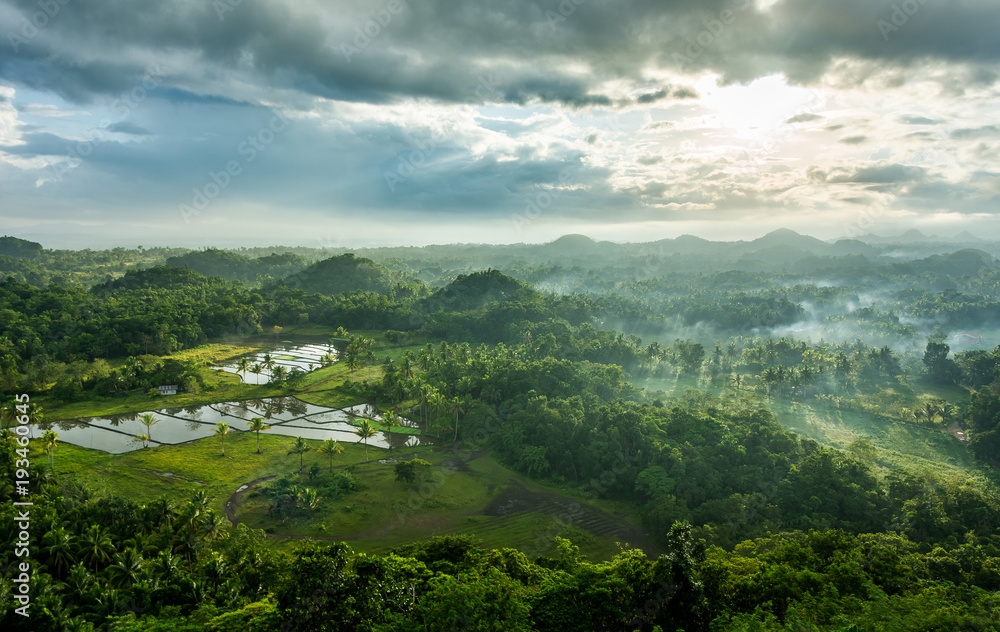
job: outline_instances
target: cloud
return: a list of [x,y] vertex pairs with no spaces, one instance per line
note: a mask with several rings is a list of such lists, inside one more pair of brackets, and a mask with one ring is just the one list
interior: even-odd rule
[[869,138],[864,135],[856,135],[852,136],[844,137],[838,141],[845,144],[854,145],[862,144],[868,142]]
[[824,117],[818,114],[810,113],[802,113],[791,117],[785,121],[789,124],[809,122],[822,119]]
[[996,125],[986,125],[975,128],[965,128],[957,129],[951,132],[951,138],[958,140],[972,140],[991,137],[1000,136],[1000,126]]
[[943,121],[915,115],[904,115],[899,118],[899,121],[904,124],[911,125],[937,125],[942,123]]

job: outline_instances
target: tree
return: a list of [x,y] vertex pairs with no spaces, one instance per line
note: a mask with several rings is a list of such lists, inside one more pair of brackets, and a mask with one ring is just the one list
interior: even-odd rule
[[[382,422],[385,427],[387,432],[391,433],[394,428],[403,426],[402,421],[396,410],[387,410],[382,415]],[[392,447],[390,441],[389,447]]]
[[264,369],[268,371],[270,377],[271,372],[274,367],[276,363],[268,352],[264,354],[263,359],[261,365]]
[[259,438],[259,433],[264,430],[270,429],[272,427],[265,424],[263,418],[259,417],[253,417],[248,423],[248,430],[256,433],[256,453],[260,455]]
[[343,453],[344,448],[338,441],[332,438],[329,438],[320,445],[319,451],[329,456],[330,460],[330,471],[332,474],[332,464],[334,456]]
[[50,429],[44,432],[41,438],[41,445],[46,452],[49,458],[49,463],[50,467],[54,467],[53,452],[57,446],[58,434]]
[[415,458],[397,462],[394,467],[395,479],[398,482],[414,483],[417,479],[420,472],[425,471],[430,468],[431,463],[419,458]]
[[97,573],[97,565],[100,561],[104,561],[108,560],[115,549],[108,531],[99,525],[93,524],[84,533],[81,538],[82,542],[81,551],[94,566],[94,572]]
[[159,423],[160,419],[155,418],[152,413],[144,413],[139,416],[139,421],[146,427],[147,431],[147,435],[151,438],[151,426]]
[[283,382],[287,374],[287,369],[283,366],[279,365],[273,368],[272,375],[272,379],[279,384]]
[[242,378],[245,384],[246,374],[250,366],[250,361],[246,356],[242,356],[237,363],[237,367],[238,371],[242,373]]
[[45,549],[49,559],[48,564],[56,570],[60,575],[74,565],[75,561],[73,536],[64,528],[60,526],[47,532],[43,537],[43,543],[48,545]]
[[263,366],[259,363],[255,363],[249,369],[250,373],[254,374],[258,376],[263,372]]
[[368,461],[368,452],[367,439],[375,435],[376,431],[369,419],[362,419],[355,430],[355,434],[361,438],[364,442],[365,446],[366,461]]
[[221,438],[222,442],[222,455],[225,456],[225,450],[224,445],[225,437],[230,431],[230,425],[226,422],[220,422],[216,424],[215,430],[215,434]]
[[455,415],[455,429],[454,442],[455,440],[457,443],[458,435],[459,414],[463,414],[467,411],[463,406],[461,400],[456,396],[451,399],[448,404],[448,412]]
[[135,438],[141,441],[144,448],[148,447],[148,443],[150,439],[149,435],[145,433],[140,433],[135,435]]
[[922,361],[925,366],[928,377],[938,383],[951,384],[958,380],[962,373],[960,368],[956,362],[948,357],[950,350],[949,345],[943,342],[943,336],[933,337],[928,341]]
[[303,467],[303,457],[304,453],[309,452],[311,449],[302,437],[297,437],[296,442],[288,453],[290,455],[296,454],[300,456],[300,466],[299,471],[301,471]]

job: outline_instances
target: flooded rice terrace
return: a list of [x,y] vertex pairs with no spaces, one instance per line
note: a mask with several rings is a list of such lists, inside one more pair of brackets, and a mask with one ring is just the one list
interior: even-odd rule
[[[232,431],[247,431],[248,420],[261,416],[271,428],[261,433],[321,440],[332,438],[348,444],[361,441],[348,420],[359,417],[379,421],[380,417],[372,407],[364,405],[341,409],[330,408],[307,403],[293,397],[273,397],[177,408],[167,408],[151,411],[158,421],[148,430],[139,418],[140,413],[85,418],[41,423],[36,430],[54,429],[62,442],[116,454],[126,453],[144,447],[137,435],[143,432],[150,435],[149,446],[180,444],[214,435],[216,423],[225,421]],[[422,442],[418,436],[380,432],[368,440],[368,445],[389,448],[418,445]]]
[[[289,371],[296,368],[308,373],[322,366],[326,355],[330,355],[326,361],[335,362],[338,358],[338,350],[331,344],[308,344],[304,345],[283,341],[276,349],[265,350],[245,356],[248,361],[248,370],[241,370],[235,362],[215,369],[235,374],[240,376],[244,383],[253,385],[266,384],[269,380],[273,369],[265,366],[265,356],[269,354],[274,366],[280,366]],[[256,372],[250,370],[255,364],[260,370]]]

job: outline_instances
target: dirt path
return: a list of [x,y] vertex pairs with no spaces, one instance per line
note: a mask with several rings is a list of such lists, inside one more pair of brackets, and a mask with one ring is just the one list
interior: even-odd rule
[[227,500],[224,507],[225,515],[234,527],[239,523],[235,515],[235,511],[243,495],[253,487],[261,483],[274,479],[278,475],[272,475],[254,480],[239,487],[235,493]]
[[968,444],[968,439],[967,434],[963,431],[961,427],[957,421],[952,421],[946,429],[945,432],[952,435],[957,439],[964,444]]

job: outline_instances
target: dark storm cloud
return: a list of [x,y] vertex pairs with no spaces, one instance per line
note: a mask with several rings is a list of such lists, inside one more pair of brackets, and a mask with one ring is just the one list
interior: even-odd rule
[[[900,18],[889,1],[851,0],[832,3],[815,0],[784,0],[765,11],[758,11],[749,0],[583,0],[512,0],[505,2],[398,1],[396,13],[388,12],[389,3],[342,2],[332,5],[251,0],[235,5],[165,0],[154,4],[123,0],[66,3],[37,36],[17,47],[3,46],[0,55],[0,77],[23,86],[52,91],[76,102],[126,89],[157,54],[163,56],[173,82],[198,92],[225,91],[227,76],[264,87],[284,87],[339,100],[381,103],[414,96],[449,102],[563,103],[573,107],[605,106],[622,103],[617,95],[603,93],[601,86],[606,79],[627,79],[641,86],[643,71],[650,67],[692,71],[715,70],[730,80],[748,80],[767,73],[784,72],[794,81],[811,81],[830,69],[832,59],[848,57],[904,68],[927,59],[988,64],[1000,58],[1000,13],[987,2],[943,3],[908,0],[917,10]],[[690,87],[642,93],[638,102],[693,96]],[[35,0],[3,0],[27,17],[39,9]],[[896,26],[885,38],[880,20]],[[994,73],[978,73],[980,81],[993,81]],[[3,25],[17,33],[17,22]],[[219,5],[232,8],[220,14]]]

